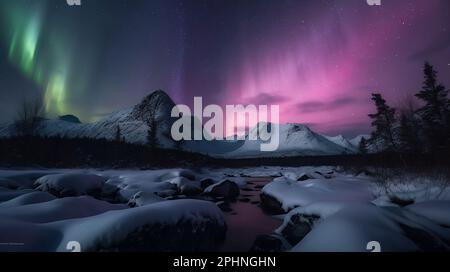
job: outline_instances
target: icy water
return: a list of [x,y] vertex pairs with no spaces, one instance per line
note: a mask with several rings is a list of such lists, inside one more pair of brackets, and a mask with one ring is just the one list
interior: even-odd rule
[[275,218],[265,213],[260,207],[260,195],[262,187],[271,181],[271,178],[247,178],[247,185],[245,188],[241,188],[241,193],[236,202],[230,203],[231,211],[224,211],[225,219],[228,227],[226,239],[220,250],[223,251],[244,252],[249,251],[258,235],[266,234],[270,234],[281,224],[281,220]]

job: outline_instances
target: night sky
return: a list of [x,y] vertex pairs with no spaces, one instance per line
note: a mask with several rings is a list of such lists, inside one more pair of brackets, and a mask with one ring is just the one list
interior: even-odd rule
[[393,106],[402,104],[407,96],[418,92],[422,84],[422,66],[427,59],[437,68],[441,81],[450,88],[450,0],[382,0],[382,7],[369,7],[364,0],[160,0],[82,0],[82,7],[69,7],[64,0],[2,0],[0,4],[0,122],[11,120],[24,98],[43,96],[48,117],[66,114],[76,114],[85,122],[94,121],[111,112],[134,105],[153,90],[162,88],[178,103],[192,104],[193,96],[202,96],[207,104],[280,104],[282,122],[298,122],[308,124],[319,132],[352,136],[369,131],[368,113],[374,111],[369,97],[371,92],[381,92]]

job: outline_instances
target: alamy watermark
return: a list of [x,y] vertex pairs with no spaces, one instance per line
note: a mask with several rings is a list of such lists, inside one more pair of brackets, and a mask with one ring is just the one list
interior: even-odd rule
[[374,253],[378,253],[381,252],[381,243],[377,241],[371,241],[367,244],[366,249],[369,251]]
[[367,4],[370,6],[381,6],[381,0],[366,0]]
[[82,2],[81,4],[81,0],[66,0],[66,3],[70,6],[81,6]]
[[77,241],[69,241],[66,246],[66,250],[67,250],[71,252],[81,252],[81,244]]
[[[226,105],[225,111],[218,105],[208,105],[203,108],[203,101],[202,97],[194,97],[194,109],[192,112],[188,105],[178,105],[173,108],[171,114],[172,118],[180,118],[172,124],[171,132],[172,140],[179,141],[183,140],[188,141],[199,141],[204,140],[211,141],[215,140],[220,141],[247,140],[254,141],[261,140],[260,151],[267,152],[277,151],[279,144],[279,105],[245,105]],[[252,128],[257,128],[257,133],[245,133]],[[210,118],[207,122],[203,124],[203,118]]]

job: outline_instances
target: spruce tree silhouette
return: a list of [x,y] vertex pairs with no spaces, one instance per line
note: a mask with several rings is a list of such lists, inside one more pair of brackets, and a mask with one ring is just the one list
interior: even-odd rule
[[375,104],[377,111],[375,114],[368,114],[372,121],[371,125],[376,129],[372,133],[371,141],[375,144],[379,145],[381,144],[383,151],[397,151],[397,146],[395,138],[395,124],[396,120],[395,116],[396,110],[388,105],[387,104],[385,99],[383,99],[382,95],[377,93],[372,94],[372,99]]
[[426,62],[424,66],[424,79],[422,90],[415,96],[424,102],[423,106],[417,110],[417,114],[420,116],[426,141],[426,146],[429,152],[433,152],[438,150],[444,148],[447,142],[449,129],[449,117],[450,115],[448,94],[449,92],[442,84],[438,83],[437,76],[437,72],[430,63]]

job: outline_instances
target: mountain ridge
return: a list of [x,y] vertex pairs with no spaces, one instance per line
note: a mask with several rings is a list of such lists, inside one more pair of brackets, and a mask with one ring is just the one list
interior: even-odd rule
[[[227,158],[268,157],[314,156],[353,154],[357,152],[357,146],[351,142],[356,139],[349,140],[341,135],[331,137],[314,132],[307,125],[292,123],[280,125],[280,142],[278,150],[274,152],[261,152],[260,147],[263,142],[259,140],[253,141],[248,139],[250,135],[257,136],[258,127],[250,129],[245,140],[228,142],[222,141],[186,141],[179,143],[172,140],[170,136],[171,127],[176,118],[171,118],[171,112],[176,103],[163,90],[157,90],[144,97],[139,103],[132,107],[126,109],[115,111],[96,122],[90,123],[77,122],[78,118],[72,115],[68,115],[64,118],[52,119],[45,119],[41,121],[37,129],[38,135],[48,137],[79,138],[89,138],[115,140],[118,126],[123,138],[127,143],[146,144],[148,140],[149,124],[154,123],[157,130],[155,135],[160,148],[173,149],[178,148],[187,151]],[[13,122],[5,126],[0,126],[0,137],[12,137],[18,134]]]

